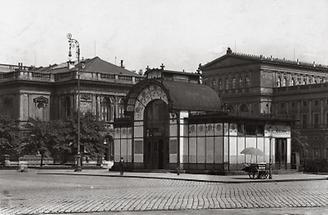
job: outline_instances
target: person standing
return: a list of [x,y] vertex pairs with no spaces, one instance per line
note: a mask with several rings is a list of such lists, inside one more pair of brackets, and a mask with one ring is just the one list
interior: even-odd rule
[[121,157],[119,163],[120,175],[123,176],[124,172],[124,159],[125,158]]

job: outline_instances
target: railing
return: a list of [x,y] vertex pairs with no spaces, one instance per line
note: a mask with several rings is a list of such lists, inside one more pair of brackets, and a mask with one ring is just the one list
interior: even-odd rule
[[295,129],[328,129],[328,124],[297,124],[292,127]]
[[290,92],[302,90],[317,89],[326,88],[328,87],[328,83],[318,83],[316,84],[297,85],[295,86],[279,87],[273,88],[274,93],[285,92]]
[[[13,71],[15,72],[0,73],[0,82],[3,82],[11,80],[23,80],[40,81],[57,82],[78,79],[78,71],[72,71],[54,74],[38,72],[28,71]],[[123,75],[108,74],[104,73],[92,72],[84,71],[80,73],[80,80],[89,80],[109,82],[127,84],[134,84],[144,79],[143,77],[139,77]]]

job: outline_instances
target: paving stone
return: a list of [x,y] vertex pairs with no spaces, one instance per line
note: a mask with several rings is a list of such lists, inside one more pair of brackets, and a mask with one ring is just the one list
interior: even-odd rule
[[114,211],[132,211],[169,210],[236,208],[305,207],[328,207],[328,185],[327,181],[309,181],[266,183],[238,184],[222,184],[205,182],[146,179],[116,178],[76,176],[58,176],[54,177],[47,175],[24,174],[18,175],[13,174],[11,175],[0,175],[0,214],[30,214],[91,212]]

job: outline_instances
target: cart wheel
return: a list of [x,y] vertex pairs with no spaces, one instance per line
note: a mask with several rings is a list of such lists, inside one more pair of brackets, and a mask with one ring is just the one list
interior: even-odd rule
[[248,176],[249,174],[249,178],[253,179],[257,177],[258,176],[257,172],[249,172]]
[[265,172],[264,177],[264,179],[267,179],[269,174],[268,172]]

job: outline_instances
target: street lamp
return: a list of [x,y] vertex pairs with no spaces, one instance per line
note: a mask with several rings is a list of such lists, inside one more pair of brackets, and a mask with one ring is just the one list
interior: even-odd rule
[[269,150],[269,179],[272,179],[272,127],[270,124],[269,131],[270,131],[269,144],[270,149]]
[[[78,100],[77,109],[77,153],[76,160],[77,158],[77,163],[76,167],[74,171],[77,172],[78,172],[82,171],[81,160],[81,155],[80,136],[80,70],[78,66],[77,68],[77,96]],[[72,56],[71,51],[72,48],[76,48],[77,65],[80,66],[79,64],[80,62],[80,47],[79,42],[75,39],[72,38],[72,34],[68,32],[67,37],[69,45],[69,51],[68,56],[69,58]]]

